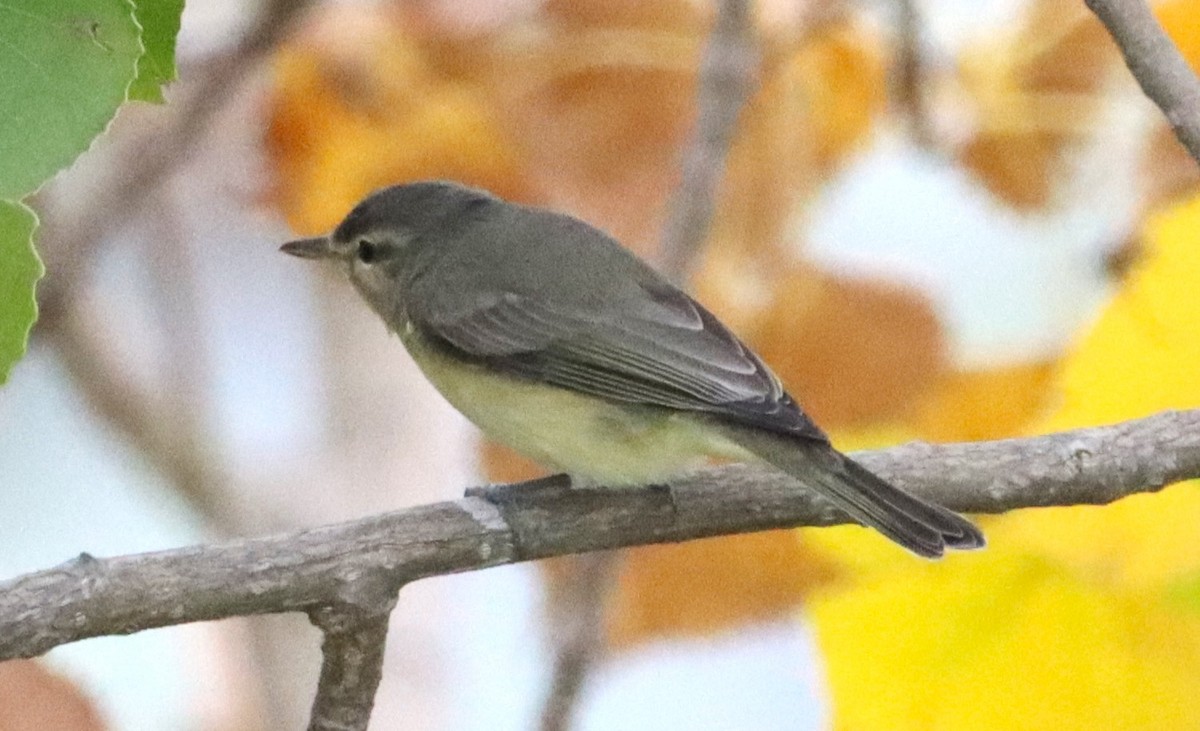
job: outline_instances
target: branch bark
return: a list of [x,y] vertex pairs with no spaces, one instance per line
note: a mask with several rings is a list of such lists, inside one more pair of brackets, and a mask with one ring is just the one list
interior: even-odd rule
[[[105,559],[84,555],[56,568],[25,575],[0,584],[0,659],[37,656],[58,645],[100,635],[125,634],[156,627],[237,616],[339,607],[368,587],[373,596],[394,597],[402,585],[421,578],[568,554],[794,526],[823,526],[850,522],[849,518],[781,473],[755,467],[736,465],[705,470],[671,484],[669,491],[654,487],[617,490],[522,489],[522,485],[483,488],[483,494],[278,536]],[[998,513],[1025,507],[1108,503],[1130,494],[1156,491],[1169,483],[1200,477],[1200,409],[1165,413],[1134,421],[1034,438],[948,445],[914,444],[856,455],[867,467],[908,490],[961,512]]]
[[1162,110],[1177,136],[1196,162],[1200,165],[1200,81],[1163,29],[1144,0],[1085,0],[1087,5],[1106,27],[1118,45],[1128,67],[1146,95]]
[[389,615],[396,595],[388,593],[370,608],[337,606],[323,607],[310,613],[311,621],[325,633],[322,648],[323,662],[308,731],[366,731],[382,674]]

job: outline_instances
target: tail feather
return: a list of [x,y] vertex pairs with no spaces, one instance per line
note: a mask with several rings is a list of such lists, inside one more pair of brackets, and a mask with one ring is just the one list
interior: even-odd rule
[[729,435],[740,445],[768,463],[787,473],[818,492],[860,522],[879,531],[893,541],[919,555],[931,558],[940,557],[947,547],[962,550],[979,548],[985,545],[985,538],[974,524],[951,511],[911,495],[892,485],[826,444],[792,439],[767,432],[738,428]]

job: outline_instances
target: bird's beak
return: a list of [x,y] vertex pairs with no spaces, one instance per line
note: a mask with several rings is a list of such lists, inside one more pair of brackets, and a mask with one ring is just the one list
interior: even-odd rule
[[303,239],[287,242],[281,246],[279,250],[294,256],[310,259],[325,259],[332,258],[336,255],[328,236]]

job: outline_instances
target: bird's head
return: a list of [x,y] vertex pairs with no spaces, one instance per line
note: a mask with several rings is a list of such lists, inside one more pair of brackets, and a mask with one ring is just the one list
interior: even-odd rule
[[432,231],[451,228],[474,208],[498,199],[487,192],[444,181],[422,181],[393,186],[376,191],[360,202],[330,234],[288,242],[281,246],[281,251],[298,257],[340,263],[356,288],[373,308],[391,324],[403,294],[405,279],[412,271],[422,249],[436,245],[440,237],[427,235]]

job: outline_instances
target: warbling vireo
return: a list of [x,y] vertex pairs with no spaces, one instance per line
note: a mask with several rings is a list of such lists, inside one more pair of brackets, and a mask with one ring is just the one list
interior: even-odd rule
[[485,192],[446,182],[419,182],[382,189],[362,201],[329,236],[289,242],[281,250],[300,257],[329,260],[339,265],[368,304],[401,339],[426,376],[447,400],[493,439],[572,477],[573,483],[609,486],[661,483],[712,458],[761,461],[786,472],[859,521],[921,556],[939,557],[946,547],[968,549],[984,546],[982,533],[965,518],[901,491],[834,449],[825,434],[805,415],[770,369],[711,313],[601,231],[571,216],[509,203]]

